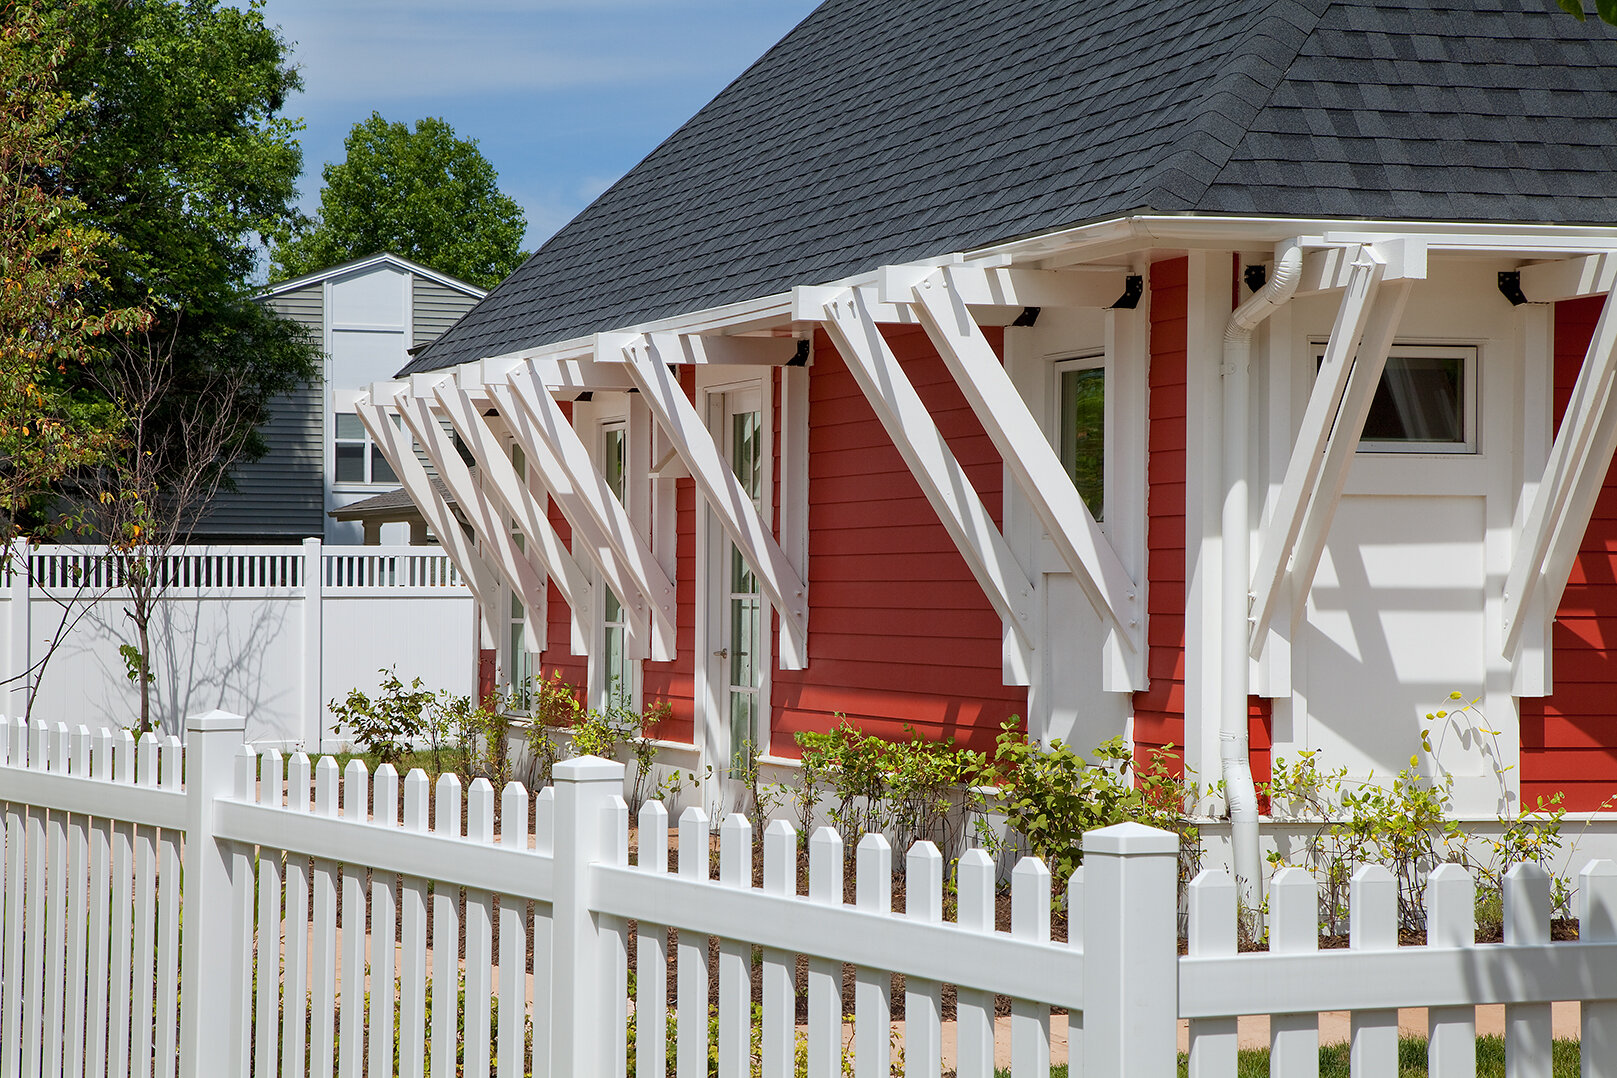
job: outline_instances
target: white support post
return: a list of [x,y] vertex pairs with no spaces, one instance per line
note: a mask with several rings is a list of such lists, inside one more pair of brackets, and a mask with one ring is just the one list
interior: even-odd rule
[[1084,1074],[1126,1078],[1172,1078],[1176,1073],[1176,1034],[1178,990],[1176,893],[1178,836],[1131,822],[1087,832],[1083,838],[1084,865],[1083,932]]
[[1110,623],[1112,636],[1122,653],[1127,676],[1108,678],[1108,690],[1127,691],[1144,688],[1143,623],[1136,584],[1090,512],[1060,460],[967,307],[965,283],[976,276],[970,271],[946,267],[916,283],[902,301],[911,304],[926,332],[1070,572],[1080,584],[1098,616]]
[[1019,644],[1020,669],[1013,670],[1015,684],[1029,683],[1037,634],[1033,628],[1035,586],[988,513],[976,491],[871,316],[867,299],[859,289],[822,294],[799,288],[797,302],[806,318],[821,321],[840,355],[988,599]]
[[1587,350],[1562,425],[1553,442],[1548,461],[1516,549],[1504,587],[1504,657],[1514,659],[1527,620],[1523,616],[1542,587],[1544,611],[1556,610],[1617,445],[1617,410],[1611,400],[1617,378],[1617,289],[1615,285],[1607,297]]
[[1350,268],[1350,275],[1326,349],[1324,360],[1312,389],[1272,516],[1261,530],[1260,549],[1251,589],[1249,652],[1256,658],[1260,654],[1287,572],[1291,552],[1303,525],[1333,438],[1347,438],[1356,445],[1361,427],[1346,432],[1336,420],[1384,272],[1384,262],[1367,247]]
[[670,661],[675,655],[676,612],[674,587],[637,531],[630,516],[592,460],[589,451],[552,396],[540,386],[539,380],[531,371],[528,379],[513,377],[508,387],[490,387],[505,416],[520,411],[528,421],[523,432],[544,442],[549,462],[559,464],[576,498],[576,511],[588,517],[592,532],[604,541],[612,558],[596,557],[610,586],[634,622],[642,641],[647,627],[650,631],[650,656],[657,661]]
[[610,998],[609,943],[599,916],[590,910],[590,864],[611,860],[616,840],[610,832],[614,803],[620,799],[625,768],[619,763],[588,756],[557,763],[552,774],[555,792],[553,937],[550,995],[551,1004],[550,1071],[552,1075],[606,1075],[609,1071],[611,1037],[623,1035],[621,1030],[602,1032],[601,1016],[613,1014],[620,1001]]
[[303,644],[300,665],[304,742],[319,751],[323,748],[323,737],[325,730],[323,700],[323,567],[322,541],[317,536],[303,540]]
[[679,338],[671,333],[617,338],[598,337],[598,353],[621,355],[645,402],[685,463],[718,522],[754,574],[764,595],[780,617],[780,669],[805,669],[808,660],[807,641],[809,607],[806,584],[776,540],[697,411],[669,369],[666,357],[678,357],[681,349]]
[[233,938],[232,872],[237,867],[232,843],[214,838],[214,808],[216,800],[233,795],[237,754],[244,743],[245,720],[241,716],[218,711],[187,719],[185,794],[186,800],[183,952],[180,1007],[180,1078],[247,1073],[247,1038],[251,1027],[244,973],[250,959],[248,938]]

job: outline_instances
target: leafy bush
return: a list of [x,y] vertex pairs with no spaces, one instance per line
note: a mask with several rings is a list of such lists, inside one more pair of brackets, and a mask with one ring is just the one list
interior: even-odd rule
[[332,732],[339,733],[346,727],[360,748],[381,763],[397,762],[409,752],[414,741],[426,732],[425,710],[435,701],[435,693],[426,689],[418,676],[406,687],[392,667],[379,669],[382,678],[380,688],[374,700],[358,689],[351,690],[344,702],[330,701],[328,707],[337,720]]

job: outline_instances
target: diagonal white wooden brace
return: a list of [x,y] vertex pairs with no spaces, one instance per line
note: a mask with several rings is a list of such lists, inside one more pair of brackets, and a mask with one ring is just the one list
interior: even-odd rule
[[869,304],[862,290],[846,290],[823,296],[800,289],[801,301],[819,309],[812,312],[823,324],[837,350],[988,599],[1024,653],[1021,673],[1030,672],[1028,656],[1038,645],[1033,625],[1035,587],[996,525],[872,317]]
[[1607,294],[1617,283],[1617,251],[1525,266],[1519,271],[1521,290],[1528,302],[1543,303]]
[[426,518],[441,546],[459,571],[484,617],[479,617],[481,646],[488,649],[497,646],[492,634],[492,618],[498,615],[496,573],[466,535],[452,509],[434,485],[411,447],[409,437],[397,427],[380,407],[362,398],[356,405],[356,413],[398,478],[403,488]]
[[1258,556],[1251,587],[1249,651],[1255,657],[1260,656],[1286,578],[1293,549],[1302,531],[1332,439],[1345,436],[1355,445],[1361,431],[1356,427],[1348,433],[1336,419],[1384,272],[1384,263],[1370,248],[1360,248],[1348,271],[1346,286],[1320,367],[1309,397],[1272,516],[1260,530]]
[[789,561],[695,408],[670,370],[664,357],[678,358],[684,351],[675,334],[598,336],[600,353],[615,350],[624,356],[627,371],[636,382],[641,395],[681,458],[724,532],[753,571],[765,597],[780,616],[780,669],[804,669],[807,665],[808,596],[805,581]]
[[499,508],[478,484],[452,442],[433,415],[425,399],[402,394],[394,399],[405,423],[428,456],[442,480],[458,504],[484,550],[489,551],[497,570],[523,606],[527,628],[524,639],[536,647],[544,638],[539,617],[545,609],[546,583],[539,566],[548,571],[567,603],[581,630],[582,641],[587,643],[589,585],[570,558],[558,564],[545,563],[542,545],[535,542],[530,550],[519,546]]
[[1562,425],[1553,442],[1546,466],[1513,556],[1504,591],[1503,627],[1504,657],[1513,659],[1523,635],[1524,613],[1538,588],[1545,589],[1543,610],[1556,610],[1617,445],[1617,408],[1611,399],[1617,388],[1617,287],[1615,283],[1607,296],[1577,378]]
[[558,466],[565,475],[579,513],[588,518],[587,533],[600,537],[612,555],[597,561],[608,584],[635,621],[650,632],[650,657],[655,661],[670,661],[675,657],[676,609],[674,586],[643,541],[625,509],[591,459],[588,450],[549,392],[541,388],[533,370],[512,373],[507,385],[490,388],[509,424],[522,426],[524,440],[542,442],[545,451],[534,458]]
[[[955,268],[945,267],[917,283],[908,298],[924,328],[1063,561],[1081,585],[1098,615],[1109,622],[1125,656],[1137,657],[1144,653],[1137,587],[1085,503],[1060,460],[967,307],[964,291],[954,284]],[[1125,691],[1143,686],[1143,663],[1131,662],[1130,685],[1115,688]]]

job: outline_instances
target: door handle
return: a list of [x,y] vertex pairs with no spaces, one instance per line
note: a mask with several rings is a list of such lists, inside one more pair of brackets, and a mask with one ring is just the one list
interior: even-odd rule
[[713,652],[713,657],[723,658],[727,658],[729,653],[727,647]]

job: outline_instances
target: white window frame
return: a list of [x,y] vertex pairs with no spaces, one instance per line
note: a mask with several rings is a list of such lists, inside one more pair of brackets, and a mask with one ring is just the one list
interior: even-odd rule
[[[331,439],[330,444],[332,486],[338,489],[355,489],[399,486],[401,481],[396,477],[384,479],[373,478],[373,464],[379,460],[386,464],[379,447],[368,431],[361,426],[360,430],[361,438],[339,436],[338,431],[341,416],[352,416],[356,424],[360,422],[357,414],[351,411],[337,410],[332,413]],[[364,478],[358,480],[337,478],[337,447],[361,445]],[[401,422],[395,414],[391,419],[397,426]]]
[[[1479,349],[1476,345],[1425,344],[1394,344],[1388,354],[1388,366],[1400,358],[1458,359],[1462,361],[1461,408],[1461,440],[1452,442],[1378,441],[1360,439],[1356,449],[1357,454],[1388,455],[1474,456],[1479,453],[1480,391]],[[1326,341],[1316,339],[1310,342],[1315,377],[1325,354]]]
[[1115,434],[1112,397],[1114,373],[1104,350],[1085,350],[1068,356],[1054,357],[1050,360],[1046,398],[1049,403],[1048,437],[1059,458],[1062,450],[1062,383],[1065,372],[1081,370],[1101,370],[1103,379],[1104,405],[1102,427],[1103,444],[1102,513],[1097,522],[1110,538],[1107,522],[1113,515],[1113,482],[1112,478]]

